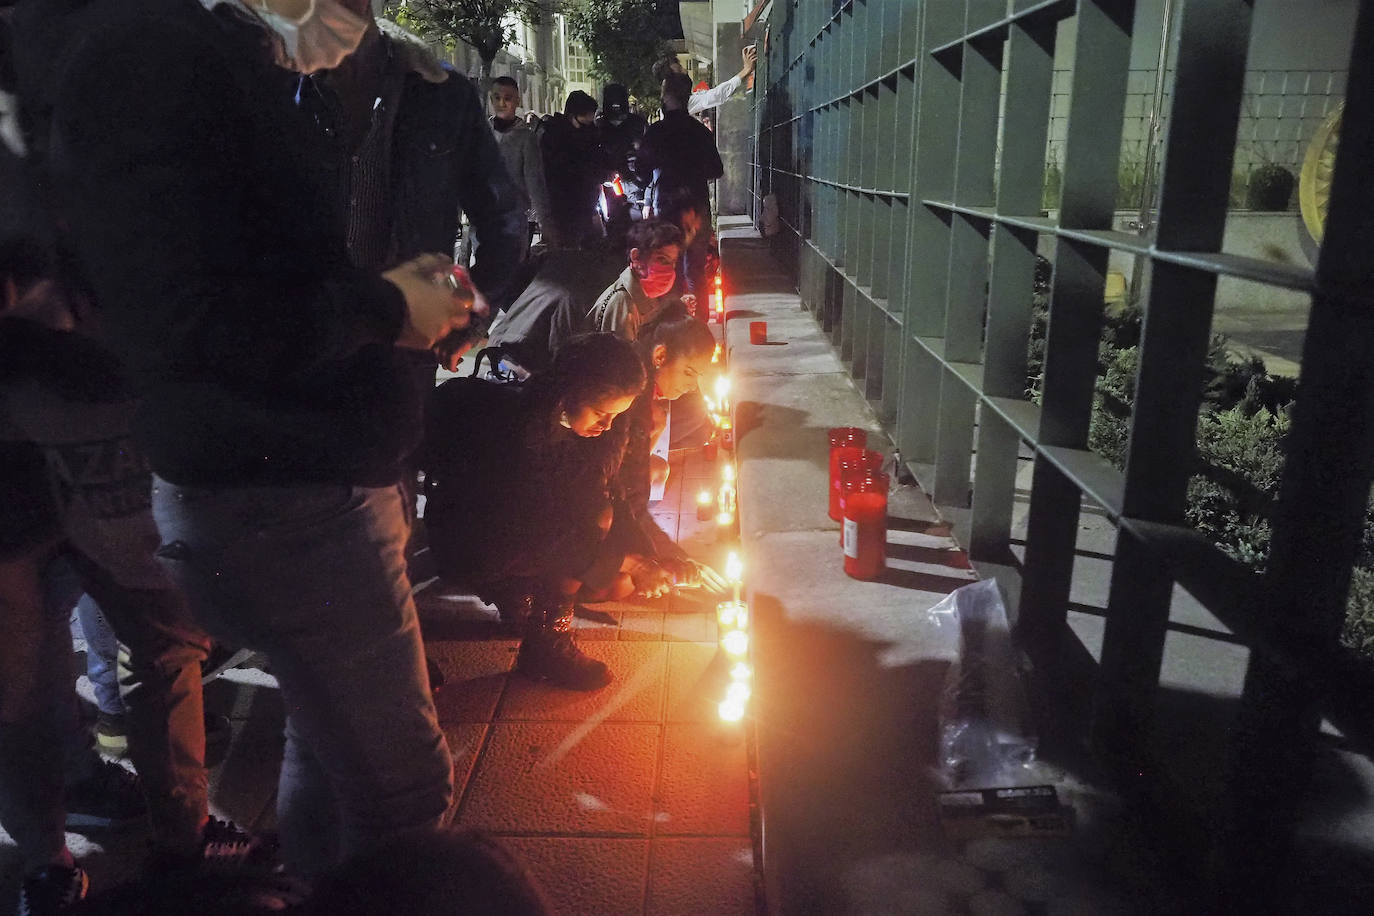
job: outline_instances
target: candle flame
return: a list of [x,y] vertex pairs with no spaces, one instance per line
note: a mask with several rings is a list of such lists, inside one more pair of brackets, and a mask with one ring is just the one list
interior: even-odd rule
[[715,392],[717,400],[724,404],[730,392],[731,384],[729,377],[725,375],[720,375],[715,382]]
[[732,667],[730,673],[731,679],[735,681],[749,681],[752,677],[752,669],[746,662],[736,662]]
[[717,609],[719,626],[727,628],[738,628],[740,615],[744,610],[743,606],[733,601],[728,601],[719,603]]
[[718,706],[718,714],[721,720],[727,722],[739,722],[744,718],[745,710],[744,703],[733,701],[728,699],[721,702]]
[[709,490],[704,489],[699,492],[697,499],[697,503],[700,505],[708,505],[713,501],[712,496]]
[[738,582],[742,580],[743,572],[743,564],[736,551],[731,551],[728,555],[726,563],[726,571],[727,579],[732,582]]
[[720,512],[717,517],[717,523],[721,526],[727,526],[733,524],[733,517],[732,513],[726,512]]
[[724,481],[729,482],[735,482],[736,476],[734,465],[726,463],[722,469],[722,476]]
[[749,636],[745,631],[737,629],[724,634],[721,640],[721,646],[729,656],[742,660],[747,656],[749,645]]

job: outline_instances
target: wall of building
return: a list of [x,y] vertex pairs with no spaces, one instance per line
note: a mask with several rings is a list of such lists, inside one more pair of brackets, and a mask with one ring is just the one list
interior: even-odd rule
[[[1297,173],[1308,142],[1319,125],[1344,97],[1346,71],[1358,0],[1256,0],[1242,116],[1237,135],[1236,170],[1243,175],[1265,163],[1278,163]],[[1123,169],[1143,162],[1160,47],[1164,0],[1138,0],[1136,7],[1122,144]],[[1048,149],[1050,162],[1061,162],[1070,100],[1071,67],[1075,49],[1072,30],[1063,22],[1056,43],[1056,65]],[[1172,53],[1166,71],[1164,110],[1167,114],[1172,82]],[[1181,1],[1173,0],[1175,33]]]

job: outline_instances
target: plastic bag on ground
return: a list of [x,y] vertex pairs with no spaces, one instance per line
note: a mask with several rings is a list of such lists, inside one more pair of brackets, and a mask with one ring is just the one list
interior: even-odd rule
[[988,787],[1013,785],[1031,776],[1026,767],[1034,761],[1037,742],[1031,726],[1027,699],[1020,677],[1017,651],[1012,643],[1006,611],[996,581],[990,579],[958,588],[927,612],[932,630],[951,646],[958,645],[944,687],[939,714],[939,760],[942,774],[949,788]]

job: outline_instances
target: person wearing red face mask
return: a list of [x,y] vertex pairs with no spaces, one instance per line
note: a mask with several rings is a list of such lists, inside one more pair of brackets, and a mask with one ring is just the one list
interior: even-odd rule
[[632,342],[638,337],[640,328],[655,319],[674,298],[670,296],[677,278],[677,268],[684,242],[682,231],[671,223],[658,220],[648,220],[635,225],[629,232],[629,264],[617,279],[600,296],[586,315],[588,330],[614,333]]

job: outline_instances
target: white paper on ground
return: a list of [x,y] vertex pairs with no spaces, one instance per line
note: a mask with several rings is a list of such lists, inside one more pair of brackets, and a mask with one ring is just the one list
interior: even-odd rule
[[[669,456],[669,444],[671,440],[671,401],[667,406],[667,417],[663,431],[651,448],[651,455],[660,457],[667,464]],[[667,479],[665,478],[651,482],[650,501],[655,502],[660,501],[664,498]]]

